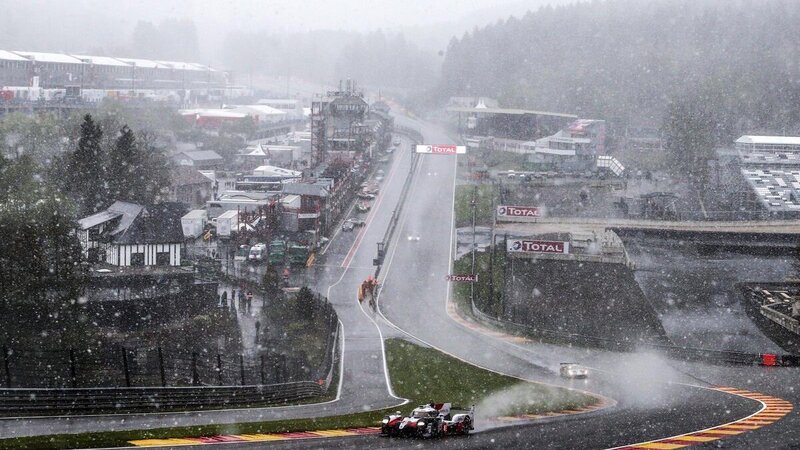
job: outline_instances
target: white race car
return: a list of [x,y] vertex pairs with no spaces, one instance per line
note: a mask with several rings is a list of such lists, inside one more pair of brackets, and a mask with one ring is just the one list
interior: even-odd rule
[[577,378],[583,379],[588,378],[589,372],[587,368],[575,363],[561,363],[559,372],[561,377],[566,378],[579,379]]

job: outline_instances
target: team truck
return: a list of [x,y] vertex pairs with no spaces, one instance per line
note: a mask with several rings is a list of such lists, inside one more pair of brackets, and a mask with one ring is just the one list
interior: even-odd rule
[[273,266],[282,265],[285,261],[287,246],[285,241],[281,239],[274,239],[269,245],[269,251],[268,249],[269,257],[269,265]]
[[305,265],[309,257],[310,251],[309,247],[295,242],[291,242],[288,247],[288,257],[290,265]]

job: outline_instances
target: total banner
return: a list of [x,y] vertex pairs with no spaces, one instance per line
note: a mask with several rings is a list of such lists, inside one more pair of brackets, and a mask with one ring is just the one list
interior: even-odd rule
[[450,274],[445,277],[447,281],[456,282],[478,282],[478,274]]
[[522,206],[515,206],[499,205],[496,211],[498,218],[515,218],[519,217],[526,218],[535,218],[542,217],[543,213],[542,209],[538,207]]
[[416,145],[415,149],[416,153],[433,154],[466,154],[466,146],[448,145],[436,145],[424,144],[422,145]]
[[569,242],[557,241],[536,240],[516,239],[509,239],[507,242],[507,252],[526,253],[559,254],[569,254]]

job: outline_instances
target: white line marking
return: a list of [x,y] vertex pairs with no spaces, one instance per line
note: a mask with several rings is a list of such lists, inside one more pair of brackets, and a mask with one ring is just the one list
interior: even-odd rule
[[[589,395],[607,403],[608,408],[614,407],[618,402],[614,399],[595,393],[578,389],[524,378],[517,376],[504,373],[466,360],[439,347],[401,328],[388,319],[382,312],[379,301],[376,299],[377,314],[390,326],[413,339],[467,364],[498,374],[511,377],[522,381],[536,383],[553,387],[561,388]],[[452,255],[453,247],[452,242],[455,225],[455,216],[454,211],[456,179],[456,172],[454,172],[452,203],[450,208],[451,220],[451,233],[450,237],[451,241],[448,265],[448,271],[452,266]],[[387,264],[386,270],[382,272],[384,279],[389,275],[393,260],[400,239],[397,239],[398,244],[392,247],[392,253]],[[506,345],[516,346],[514,344],[501,339],[494,338],[483,333],[464,327],[456,321],[453,321],[465,329],[490,338],[497,340]],[[445,313],[452,321],[452,318],[447,311],[447,306],[450,301],[450,282],[447,285],[447,298],[445,304]],[[404,214],[401,220],[401,229],[406,220],[407,214]],[[454,167],[457,171],[457,158],[454,162]],[[519,348],[532,353],[529,349]],[[414,184],[415,189],[418,185]],[[420,169],[422,165],[420,160]]]

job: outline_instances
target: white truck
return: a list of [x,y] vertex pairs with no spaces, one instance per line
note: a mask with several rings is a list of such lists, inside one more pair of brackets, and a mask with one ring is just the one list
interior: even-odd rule
[[203,209],[199,209],[191,211],[182,217],[181,221],[184,238],[195,238],[201,236],[207,222],[207,211]]
[[226,237],[230,237],[232,232],[238,231],[239,227],[238,218],[238,211],[234,210],[229,210],[218,216],[215,221],[217,234],[219,236]]

